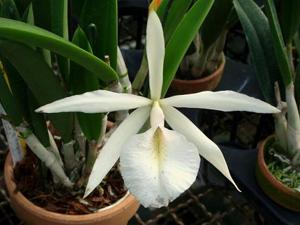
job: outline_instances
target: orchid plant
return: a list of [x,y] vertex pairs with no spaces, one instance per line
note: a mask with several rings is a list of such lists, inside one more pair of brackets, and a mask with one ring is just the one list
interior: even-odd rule
[[[296,98],[299,91],[299,73],[295,68],[294,62],[296,62],[293,53],[293,45],[296,41],[297,35],[297,30],[300,24],[300,18],[298,10],[300,3],[299,1],[279,1],[278,13],[276,12],[275,0],[264,0],[264,6],[266,13],[252,0],[233,0],[234,4],[242,25],[244,29],[250,49],[254,67],[257,73],[257,79],[260,85],[261,90],[265,98],[269,102],[277,102],[277,105],[281,112],[274,115],[275,129],[275,146],[272,154],[276,160],[272,160],[269,167],[272,172],[277,175],[277,179],[298,191],[300,190],[299,182],[300,172],[300,133],[299,98]],[[281,95],[282,91],[286,94]]]
[[[245,111],[261,113],[279,113],[278,109],[269,104],[257,99],[231,91],[212,92],[208,91],[186,95],[181,95],[163,98],[162,89],[164,75],[163,72],[165,52],[165,44],[163,30],[160,20],[155,10],[155,4],[151,4],[149,12],[146,34],[146,52],[148,61],[149,73],[150,98],[124,93],[116,93],[105,90],[98,90],[65,98],[43,106],[37,109],[36,112],[50,113],[69,112],[98,113],[135,109],[115,130],[100,151],[94,165],[86,187],[85,196],[89,195],[100,183],[120,157],[120,170],[126,186],[133,195],[146,207],[161,207],[167,205],[193,184],[198,173],[201,155],[213,165],[229,180],[237,187],[231,176],[222,153],[216,144],[206,137],[189,119],[176,109],[181,107],[188,108],[196,108],[226,111]],[[173,130],[168,129],[165,125],[165,121]],[[147,131],[138,133],[144,127]]]

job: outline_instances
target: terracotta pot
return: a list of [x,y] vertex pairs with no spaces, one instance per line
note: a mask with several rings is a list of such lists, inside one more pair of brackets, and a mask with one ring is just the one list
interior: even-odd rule
[[23,194],[16,190],[16,185],[14,181],[13,168],[12,160],[10,154],[9,154],[6,159],[4,170],[4,175],[5,181],[10,198],[11,202],[10,203],[19,218],[29,225],[126,225],[131,217],[135,214],[139,206],[138,201],[131,195],[129,193],[117,202],[116,203],[97,212],[85,215],[67,215],[51,212],[44,209],[35,205],[28,200]]
[[168,92],[172,95],[177,94],[189,94],[204,91],[214,90],[217,86],[219,83],[221,79],[223,74],[226,61],[224,54],[222,54],[222,61],[218,69],[211,74],[205,77],[198,79],[191,80],[173,79]]
[[271,172],[269,171],[265,161],[265,151],[267,150],[267,146],[274,141],[274,135],[267,137],[263,142],[261,142],[258,147],[258,157],[256,169],[256,178],[260,187],[268,197],[278,204],[284,207],[293,211],[300,212],[300,193],[290,188],[283,184],[273,176]]

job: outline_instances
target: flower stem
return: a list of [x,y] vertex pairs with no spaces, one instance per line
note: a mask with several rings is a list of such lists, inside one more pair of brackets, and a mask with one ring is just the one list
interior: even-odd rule
[[132,88],[131,83],[129,79],[128,72],[124,59],[121,52],[120,48],[118,46],[118,50],[117,54],[118,58],[117,63],[117,72],[119,76],[120,80],[120,82],[123,88],[123,92],[128,93],[132,93]]

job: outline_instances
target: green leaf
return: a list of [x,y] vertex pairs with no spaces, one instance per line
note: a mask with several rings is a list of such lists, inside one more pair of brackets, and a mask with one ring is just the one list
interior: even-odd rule
[[[66,40],[68,41],[69,40],[68,21],[68,0],[51,0],[51,31],[56,34],[62,37]],[[67,82],[69,75],[70,65],[70,61],[64,57],[58,56],[57,59],[61,74]]]
[[107,55],[110,57],[110,64],[113,69],[116,70],[117,60],[118,23],[117,4],[117,0],[103,0],[99,1],[95,0],[93,1],[86,1],[81,12],[80,21],[80,26],[82,27],[86,34],[88,34],[88,26],[91,24],[95,24],[96,28],[96,32],[94,35],[94,40],[89,40],[92,44],[92,48],[95,55],[104,61],[104,56]]
[[298,30],[300,25],[300,11],[299,13],[300,7],[300,1],[298,0],[283,0],[279,1],[279,18],[285,43],[287,44],[291,43],[294,36]]
[[62,37],[66,40],[70,39],[69,38],[68,31],[68,1],[66,0],[51,0],[51,31],[56,34]]
[[9,62],[9,61],[2,57],[1,60],[3,64],[4,70],[6,71],[8,82],[9,80],[10,88],[12,93],[15,98],[16,104],[17,104],[20,111],[25,119],[27,119],[28,115],[27,95],[26,94],[28,89],[26,84],[22,78],[16,70]]
[[[29,8],[28,12],[28,16],[26,22],[30,24],[35,25],[46,30],[51,31],[51,16],[50,14],[51,0],[33,0],[31,6],[32,4],[32,8]],[[52,65],[51,52],[45,49],[37,49],[42,56],[43,56],[45,60],[48,64],[50,66]],[[32,18],[33,15],[33,20]]]
[[201,27],[201,39],[204,46],[203,47],[204,49],[208,49],[221,35],[227,27],[226,28],[227,22],[227,18],[229,17],[232,7],[233,7],[232,0],[217,0],[219,1],[215,1],[211,9]]
[[10,122],[16,126],[20,125],[23,119],[22,120],[23,116],[21,113],[21,110],[19,110],[18,103],[18,102],[12,94],[6,81],[4,78],[4,72],[0,67],[0,102],[2,105],[8,116],[11,121]]
[[[93,91],[99,89],[99,84],[97,78],[87,70],[81,66],[75,63],[71,63],[71,74],[70,72],[71,89],[74,94],[81,94],[89,91]],[[88,140],[98,140],[101,132],[101,126],[102,122],[103,114],[94,114],[76,113],[81,129],[85,135]],[[72,42],[82,48],[92,53],[91,47],[85,34],[79,26],[75,31]]]
[[0,11],[0,17],[12,19],[16,20],[20,20],[20,15],[15,3],[13,0],[3,0],[2,3]]
[[[67,96],[67,94],[63,87],[61,87],[60,83],[57,77],[54,75],[52,70],[39,54],[31,48],[27,46],[18,43],[7,41],[0,41],[0,52],[1,56],[7,59],[15,68],[22,77],[34,95],[38,102],[40,106],[44,105]],[[62,137],[63,141],[67,142],[71,140],[72,136],[72,129],[73,121],[72,114],[68,113],[62,113],[60,114],[48,114],[48,116],[52,122],[54,126],[59,132]]]
[[169,39],[172,35],[176,28],[180,22],[184,15],[192,4],[192,0],[176,0],[178,1],[173,1],[171,5],[169,11],[168,9],[166,20],[164,24],[164,30],[165,42],[167,43]]
[[86,68],[94,74],[101,80],[105,83],[108,84],[118,79],[116,72],[104,62],[95,56],[82,49],[58,36],[52,33],[45,30],[25,23],[7,19],[0,18],[0,37],[12,40],[42,48],[48,49],[70,59]]
[[177,71],[184,56],[195,36],[213,4],[214,0],[197,0],[191,8],[185,15],[177,27],[175,31],[171,37],[166,47],[165,57],[164,64],[164,78],[162,92],[162,98],[166,93],[168,88],[175,75],[176,71]]
[[272,37],[272,39],[275,51],[275,56],[277,60],[280,70],[282,78],[284,82],[285,86],[287,86],[292,82],[293,78],[292,70],[292,66],[289,60],[287,52],[284,43],[281,30],[277,16],[277,15],[273,0],[266,0],[266,8],[268,15],[269,21]]
[[274,90],[274,83],[281,80],[280,73],[276,60],[274,57],[274,49],[272,44],[272,40],[269,23],[266,17],[259,7],[255,3],[253,0],[234,0],[234,5],[240,20],[245,33],[246,37],[250,50],[250,54],[253,66],[256,72],[256,76],[261,90],[264,97],[266,101],[273,104],[275,103]]
[[164,23],[165,17],[167,16],[167,12],[172,1],[170,0],[162,0],[159,7],[157,11],[157,13],[159,17],[162,22],[163,25]]
[[27,101],[29,110],[30,124],[34,133],[38,138],[41,143],[46,147],[49,147],[50,145],[48,131],[45,118],[44,118],[43,114],[37,113],[36,114],[34,110],[40,106],[34,96],[30,90],[27,90]]

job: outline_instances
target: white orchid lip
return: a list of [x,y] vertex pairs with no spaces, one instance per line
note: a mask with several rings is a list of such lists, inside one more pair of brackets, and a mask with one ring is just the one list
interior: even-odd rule
[[159,127],[150,129],[144,133],[132,136],[126,143],[120,157],[120,163],[121,173],[124,179],[126,185],[132,194],[140,200],[141,204],[145,207],[159,207],[166,206],[192,185],[196,178],[198,173],[200,162],[200,158],[196,146],[190,142],[181,134],[163,127]]
[[[199,155],[201,155],[216,167],[238,189],[231,176],[222,152],[215,143],[208,138],[187,118],[174,107],[185,107],[200,108],[227,111],[246,111],[264,113],[278,113],[278,109],[262,101],[233,91],[211,92],[204,92],[187,95],[181,95],[160,99],[163,79],[163,67],[165,51],[163,29],[155,10],[150,10],[147,24],[146,49],[149,66],[149,80],[151,99],[135,95],[115,93],[101,90],[70,97],[52,103],[35,110],[39,112],[82,112],[89,113],[108,112],[138,108],[125,119],[111,136],[100,152],[95,163],[86,188],[85,197],[91,193],[100,183],[120,156],[121,172],[125,183],[131,193],[137,197],[144,206],[162,207],[166,205],[173,200],[193,183],[198,172],[200,161]],[[140,134],[136,134],[149,118],[151,126],[149,130]],[[165,119],[173,130],[169,130],[163,126]]]

